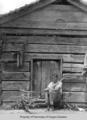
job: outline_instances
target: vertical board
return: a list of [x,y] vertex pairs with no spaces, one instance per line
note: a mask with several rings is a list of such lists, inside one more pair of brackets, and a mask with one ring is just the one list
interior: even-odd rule
[[50,62],[45,60],[43,60],[42,63],[42,90],[44,90],[47,86],[50,81]]
[[41,91],[41,80],[42,82],[41,77],[41,61],[36,61],[38,60],[34,61],[33,66],[33,79],[32,83],[33,87],[32,85],[34,91],[38,91],[37,92]]

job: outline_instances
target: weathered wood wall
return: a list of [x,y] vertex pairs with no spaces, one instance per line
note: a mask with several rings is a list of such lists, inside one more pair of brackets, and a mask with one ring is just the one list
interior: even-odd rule
[[[62,68],[62,74],[63,76],[70,75],[74,76],[74,78],[64,80],[63,88],[65,101],[73,103],[84,104],[87,102],[87,91],[85,78],[84,80],[83,77],[75,77],[81,75],[82,71],[84,60],[85,53],[87,52],[87,35],[83,32],[85,31],[86,33],[87,27],[87,14],[72,6],[66,5],[49,5],[48,7],[38,10],[33,13],[25,15],[18,19],[2,25],[2,29],[1,27],[2,32],[7,33],[7,34],[4,38],[5,43],[3,45],[3,50],[2,59],[3,63],[2,80],[2,97],[4,102],[10,101],[9,102],[17,100],[17,96],[21,96],[20,95],[19,89],[21,88],[25,89],[29,87],[30,82],[31,70],[31,66],[30,61],[34,58],[38,58],[49,59],[53,58],[57,59],[60,57],[64,58],[63,59]],[[21,68],[17,68],[16,65],[16,60],[14,56],[17,51],[19,51],[23,50],[23,45],[26,44],[25,50],[24,53],[24,64]]]
[[[11,101],[15,101],[20,94],[19,89],[25,89],[29,87],[30,74],[30,70],[31,68],[30,61],[34,58],[42,59],[40,58],[47,59],[51,59],[52,58],[57,59],[60,57],[62,57],[63,58],[62,71],[63,76],[70,75],[80,75],[82,71],[84,59],[84,54],[86,50],[86,43],[85,45],[82,41],[87,38],[85,37],[86,38],[75,38],[63,36],[47,36],[43,35],[43,36],[38,35],[38,36],[33,35],[25,36],[20,36],[14,35],[16,36],[8,35],[6,37],[6,42],[4,46],[3,44],[3,48],[2,61],[4,61],[3,66],[2,82],[3,96],[2,95],[3,99],[4,102]],[[86,90],[85,80],[82,79],[84,78],[74,78],[76,77],[72,78],[74,79],[64,80],[63,90],[66,95],[64,96],[66,97],[65,99],[69,102],[75,102],[84,103],[86,102],[85,98]],[[27,43],[25,51],[24,56],[24,64],[21,68],[17,68],[17,65],[16,60],[14,56],[16,52],[22,50],[22,47],[26,40],[28,41],[28,45]],[[77,43],[78,39],[82,42],[78,42],[78,46]],[[80,94],[82,98],[80,100],[79,96]],[[74,46],[76,47],[74,49],[73,45]],[[76,45],[75,43],[76,41]],[[15,97],[14,95],[15,93]]]

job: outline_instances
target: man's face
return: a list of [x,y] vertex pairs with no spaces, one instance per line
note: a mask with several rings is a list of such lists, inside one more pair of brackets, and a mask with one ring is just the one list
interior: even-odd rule
[[55,84],[58,80],[57,74],[55,77],[54,75],[54,80],[53,80]]

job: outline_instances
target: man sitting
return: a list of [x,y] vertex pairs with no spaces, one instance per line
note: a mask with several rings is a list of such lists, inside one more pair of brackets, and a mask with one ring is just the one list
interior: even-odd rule
[[50,82],[45,90],[46,94],[46,101],[48,106],[48,110],[51,108],[53,110],[56,102],[56,105],[58,105],[60,100],[61,100],[62,96],[62,81],[58,80],[58,75],[57,74],[53,74],[53,78],[51,82]]

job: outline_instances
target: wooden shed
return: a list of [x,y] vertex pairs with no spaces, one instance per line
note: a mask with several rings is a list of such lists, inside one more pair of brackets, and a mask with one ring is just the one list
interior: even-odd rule
[[40,0],[40,1],[30,5],[27,5],[15,11],[0,17],[0,63],[1,61],[0,68],[0,101],[4,103],[11,103],[17,101],[20,95],[20,89],[28,90],[41,91],[45,88],[51,79],[52,73],[54,72],[58,73],[59,79],[63,76],[72,76],[63,81],[63,85],[64,101],[71,103],[75,103],[83,105],[86,105],[87,101],[87,90],[86,81],[81,75],[83,68],[84,61],[84,57],[87,52],[87,14],[86,9],[76,4],[73,4],[73,0]]

